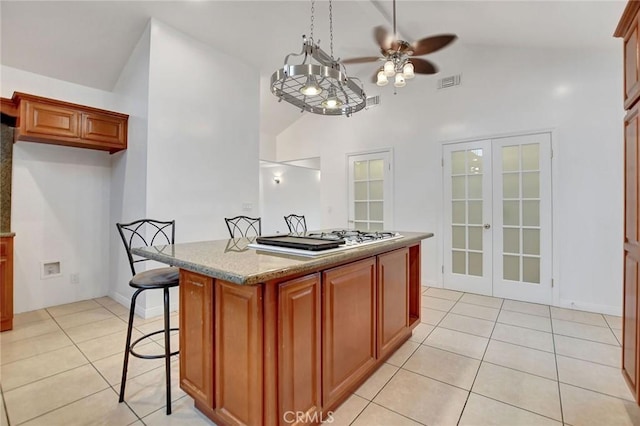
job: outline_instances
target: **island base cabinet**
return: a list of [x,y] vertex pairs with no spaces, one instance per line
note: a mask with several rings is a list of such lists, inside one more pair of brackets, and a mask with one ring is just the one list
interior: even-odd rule
[[322,390],[323,408],[331,407],[347,396],[347,392],[376,366],[376,258],[374,257],[323,272],[323,313],[322,336],[323,355],[322,359],[323,379]]
[[180,325],[180,382],[181,388],[198,402],[207,407],[213,407],[213,385],[214,381],[213,368],[213,279],[208,277],[181,269],[179,290],[180,294]]
[[320,274],[316,273],[281,284],[278,288],[278,334],[279,348],[278,353],[279,425],[295,425],[302,424],[309,419],[319,419],[321,414],[321,321],[321,305]]
[[390,354],[401,340],[407,338],[411,333],[409,326],[409,249],[405,248],[378,256],[377,292],[378,318],[377,336],[378,358],[383,358]]

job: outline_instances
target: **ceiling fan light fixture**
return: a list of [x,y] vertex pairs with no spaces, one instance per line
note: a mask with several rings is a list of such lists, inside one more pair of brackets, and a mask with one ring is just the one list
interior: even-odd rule
[[395,65],[393,61],[391,60],[387,60],[384,64],[383,70],[386,77],[393,77],[395,74]]
[[377,75],[377,80],[376,84],[381,87],[387,85],[389,81],[383,70],[380,70]]
[[395,79],[394,86],[400,88],[400,87],[404,87],[406,84],[405,78],[402,73],[398,73],[395,75]]
[[300,93],[306,96],[316,96],[321,94],[323,90],[318,84],[316,78],[313,76],[308,76],[306,82],[300,89]]
[[414,65],[410,62],[408,62],[404,64],[402,73],[405,79],[411,79],[415,77],[414,69]]
[[341,108],[343,104],[341,100],[337,97],[336,90],[334,86],[333,86],[329,88],[329,91],[328,96],[321,104],[323,108],[332,109],[334,109]]

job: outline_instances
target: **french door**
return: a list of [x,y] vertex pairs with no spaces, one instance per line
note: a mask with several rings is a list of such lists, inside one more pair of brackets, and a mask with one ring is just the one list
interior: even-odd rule
[[444,287],[474,293],[547,304],[552,302],[551,177],[551,138],[549,132],[444,145],[443,152],[444,190],[443,281]]
[[349,228],[374,231],[393,230],[393,184],[391,168],[392,151],[386,151],[348,155],[349,207]]

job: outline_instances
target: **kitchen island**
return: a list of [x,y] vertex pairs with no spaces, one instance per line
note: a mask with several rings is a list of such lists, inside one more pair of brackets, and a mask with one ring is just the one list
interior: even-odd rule
[[260,251],[247,247],[249,240],[236,239],[189,243],[133,249],[134,254],[180,267],[180,387],[194,398],[196,408],[220,425],[258,425],[315,424],[326,418],[406,340],[420,320],[420,241],[434,235],[427,233],[401,232],[402,238],[379,242],[322,256],[306,257]]

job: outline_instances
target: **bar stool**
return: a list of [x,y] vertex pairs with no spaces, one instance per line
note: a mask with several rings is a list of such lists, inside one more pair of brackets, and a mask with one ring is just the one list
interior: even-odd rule
[[225,218],[226,225],[230,234],[231,238],[261,236],[261,217],[255,218],[244,216],[237,216],[232,218]]
[[[134,259],[131,249],[133,247],[174,244],[175,234],[175,221],[160,221],[149,219],[143,219],[128,223],[117,223],[116,225],[125,247],[133,276],[129,283],[130,286],[136,289],[131,299],[121,384],[119,398],[119,403],[124,401],[129,354],[139,358],[148,359],[164,358],[166,375],[166,414],[171,414],[171,356],[179,354],[178,350],[171,352],[170,345],[170,332],[179,330],[176,328],[170,328],[169,305],[169,288],[179,286],[179,269],[174,267],[163,267],[136,273],[135,264],[149,259]],[[162,289],[164,293],[164,328],[144,335],[131,343],[132,331],[137,296],[142,292],[151,289]],[[162,354],[144,355],[137,353],[134,349],[137,344],[159,333],[164,333],[164,344],[165,352]]]
[[304,215],[291,214],[284,217],[290,233],[298,234],[298,235],[306,233],[307,229],[306,221]]

